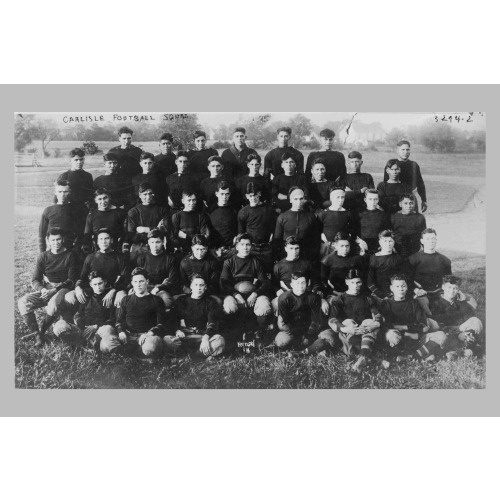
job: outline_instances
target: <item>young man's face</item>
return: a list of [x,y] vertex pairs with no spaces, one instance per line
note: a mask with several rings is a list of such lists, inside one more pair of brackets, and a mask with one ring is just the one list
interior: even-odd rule
[[349,255],[350,249],[350,242],[347,240],[338,240],[334,245],[337,255],[341,257],[345,257]]
[[296,164],[294,160],[292,158],[288,158],[287,160],[282,161],[282,167],[286,176],[292,176],[295,172],[296,168]]
[[58,204],[64,204],[68,202],[70,194],[70,187],[68,186],[61,186],[57,185],[55,188],[55,194],[57,201]]
[[98,210],[103,211],[107,210],[110,205],[110,199],[108,194],[100,194],[95,197],[95,201],[97,205],[98,209]]
[[408,286],[405,280],[393,280],[390,285],[390,289],[393,294],[395,299],[397,300],[401,300],[405,298],[408,288]]
[[199,244],[197,244],[192,246],[192,252],[194,257],[198,260],[203,260],[205,257],[207,253],[208,249],[207,247]]
[[302,210],[305,203],[305,196],[303,191],[299,189],[295,189],[289,196],[292,210]]
[[296,260],[299,258],[300,252],[300,246],[297,244],[288,244],[285,246],[286,258],[287,260],[292,261]]
[[52,252],[57,252],[62,248],[63,244],[63,236],[61,235],[50,235],[48,238],[49,247]]
[[290,139],[290,134],[284,131],[278,132],[277,139],[279,147],[283,147],[287,146]]
[[444,283],[442,286],[443,292],[443,296],[446,300],[450,301],[454,301],[455,300],[459,293],[459,288],[458,284]]
[[238,242],[236,246],[237,254],[240,257],[247,257],[250,253],[252,245],[250,241],[251,240],[243,239]]
[[163,240],[160,238],[155,237],[153,238],[149,238],[148,241],[148,245],[152,254],[157,255],[161,253],[163,248]]
[[307,281],[305,277],[299,277],[301,278],[291,280],[291,287],[294,294],[300,296],[305,293],[305,292],[307,288]]
[[167,139],[163,139],[159,142],[160,152],[165,155],[171,152],[172,150],[173,145],[171,141]]
[[127,148],[131,145],[132,139],[132,135],[128,133],[121,133],[119,137],[120,146],[123,148]]
[[205,149],[206,141],[206,137],[202,136],[198,137],[194,140],[195,146],[198,150],[202,150]]
[[105,173],[106,175],[110,175],[114,173],[118,170],[118,162],[116,161],[105,161],[104,164],[105,169]]
[[245,145],[246,137],[246,135],[242,132],[235,132],[233,135],[233,139],[235,146],[240,148]]
[[331,150],[333,146],[334,138],[332,137],[326,137],[322,136],[320,137],[322,148],[326,150]]
[[402,160],[405,160],[409,158],[410,154],[410,146],[406,144],[400,145],[397,149],[398,158]]
[[345,199],[345,193],[343,190],[337,189],[333,191],[330,194],[331,207],[329,208],[337,209],[342,207]]
[[139,193],[139,196],[143,205],[149,205],[153,203],[155,198],[155,197],[154,193],[152,189],[148,189],[143,192]]
[[73,156],[70,161],[72,171],[73,170],[82,170],[84,165],[85,159],[85,157],[79,156]]
[[312,167],[312,175],[315,181],[318,182],[323,182],[325,178],[326,173],[326,169],[324,165],[320,163],[316,164]]
[[95,294],[97,295],[101,295],[104,291],[105,290],[106,282],[100,277],[96,278],[93,278],[90,282],[90,286]]
[[149,174],[152,170],[154,166],[154,162],[151,158],[148,158],[141,160],[140,164],[143,172],[143,174]]
[[395,164],[390,167],[386,167],[386,171],[388,174],[389,179],[393,181],[397,181],[399,180],[400,172],[400,167],[396,164]]
[[365,198],[365,202],[368,209],[369,210],[375,210],[379,202],[379,195],[374,193],[366,193]]
[[436,234],[432,233],[426,233],[421,237],[421,242],[423,246],[425,252],[430,253],[434,252],[436,248],[437,244],[437,238]]
[[348,162],[349,170],[350,173],[359,173],[361,169],[363,162],[361,159],[357,158],[348,158]]
[[107,251],[110,247],[112,242],[112,240],[111,236],[107,233],[99,233],[97,237],[97,244],[100,251],[103,252]]
[[184,156],[179,156],[175,161],[177,168],[178,173],[181,174],[185,173],[187,171],[189,164],[189,160],[188,158]]
[[252,208],[253,207],[257,206],[260,202],[261,197],[261,193],[260,191],[255,193],[250,193],[246,194],[246,197],[249,202],[249,204]]
[[218,161],[211,161],[208,165],[208,169],[212,178],[220,177],[224,168],[224,166]]
[[216,196],[218,200],[218,205],[220,206],[224,206],[228,205],[230,197],[230,190],[229,188],[227,189],[220,189],[215,192]]
[[198,298],[202,297],[205,292],[207,288],[204,279],[200,278],[196,278],[194,279],[193,279],[190,285],[191,293],[192,298]]
[[139,274],[133,276],[131,281],[134,292],[138,295],[140,295],[144,294],[147,290],[147,288],[149,281],[150,280],[146,279],[144,275]]
[[399,204],[401,208],[402,213],[406,215],[411,213],[414,211],[415,207],[415,201],[409,198],[405,198],[399,202]]
[[383,237],[379,239],[379,241],[380,247],[382,252],[385,253],[389,254],[393,252],[394,246],[395,243],[393,238],[391,237]]
[[249,171],[249,175],[253,177],[256,177],[254,176],[258,175],[261,165],[259,161],[255,159],[247,163],[247,164]]
[[359,278],[354,278],[352,279],[346,279],[347,291],[348,294],[353,295],[359,295],[361,291],[362,287],[363,284],[361,279]]
[[184,211],[185,211],[189,212],[194,210],[196,206],[196,195],[192,194],[194,195],[183,195],[182,198],[182,202],[184,206]]

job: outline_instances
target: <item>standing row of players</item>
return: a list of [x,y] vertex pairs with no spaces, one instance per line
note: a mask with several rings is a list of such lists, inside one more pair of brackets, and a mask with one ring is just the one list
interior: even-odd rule
[[[396,275],[412,289],[418,300],[408,299],[426,318],[432,316],[428,297],[440,298],[441,280],[451,273],[450,261],[435,251],[435,231],[428,230],[421,234],[426,219],[415,211],[415,199],[407,187],[398,198],[401,212],[379,207],[379,191],[363,185],[354,198],[355,210],[346,210],[343,206],[348,188],[337,179],[328,186],[328,200],[323,198],[324,205],[314,204],[307,185],[292,185],[286,196],[276,198],[292,207],[269,205],[262,201],[262,186],[253,180],[247,181],[245,196],[249,203],[237,215],[240,234],[211,245],[210,233],[220,235],[234,209],[232,181],[218,175],[224,167],[222,159],[209,157],[210,180],[215,178],[215,205],[205,198],[203,210],[195,210],[198,193],[185,188],[181,193],[182,210],[169,214],[170,206],[155,203],[155,189],[151,183],[140,183],[138,190],[141,203],[129,210],[126,220],[127,234],[119,235],[124,222],[105,187],[95,191],[96,208],[88,214],[85,235],[95,240],[96,252],[87,256],[79,277],[79,243],[85,243],[85,237],[67,240],[68,233],[75,233],[76,212],[85,212],[73,190],[82,187],[74,180],[59,179],[56,185],[57,205],[71,207],[72,219],[65,230],[48,227],[49,250],[40,254],[33,280],[35,292],[22,298],[18,305],[30,329],[42,344],[45,330],[61,312],[66,317],[55,325],[54,331],[83,331],[74,324],[74,306],[99,303],[106,313],[117,306],[118,316],[125,314],[125,322],[97,326],[92,334],[84,328],[87,337],[100,338],[98,346],[109,353],[109,335],[94,336],[102,326],[116,329],[114,339],[116,349],[127,343],[127,331],[140,344],[144,355],[156,354],[164,348],[179,349],[183,342],[200,346],[201,353],[220,354],[232,330],[230,321],[225,334],[217,337],[217,349],[206,344],[220,323],[212,320],[223,311],[227,317],[250,310],[256,317],[258,327],[254,341],[266,345],[273,311],[277,316],[278,333],[272,342],[279,347],[302,346],[304,353],[333,348],[339,339],[346,350],[354,341],[378,337],[372,329],[365,339],[366,328],[356,321],[360,328],[334,327],[338,319],[337,300],[351,294],[346,278],[358,280],[364,298],[368,287],[372,294],[370,308],[372,320],[382,327],[380,313],[374,313],[373,304],[381,305],[397,299],[392,286]],[[273,193],[278,178],[295,176],[295,158],[285,151],[280,159],[284,172],[273,177]],[[327,183],[322,175],[326,161],[322,157],[311,160],[312,186]],[[196,325],[177,330],[177,336],[164,335],[163,344],[153,337],[161,337],[166,324],[186,324],[195,318]],[[405,331],[403,322],[392,328],[386,320],[384,339],[394,348],[395,331]],[[189,157],[181,151],[175,160],[179,177],[184,176],[182,165],[189,171]],[[145,332],[144,313],[151,320],[151,309],[166,317]],[[360,214],[371,211],[384,224],[374,228],[374,223],[361,223]],[[456,327],[469,331],[469,318],[475,321],[474,336],[480,335],[483,326],[471,315]],[[49,307],[39,330],[33,310],[48,303]],[[95,279],[110,287],[102,299],[93,286]],[[315,341],[311,336],[329,316],[330,330],[322,330]],[[275,291],[268,276],[280,252],[287,255],[274,265]],[[361,342],[361,353],[355,367],[360,370],[368,357]],[[94,227],[90,223],[96,214],[105,218],[108,228],[102,230],[101,219]],[[425,330],[431,327],[419,317],[425,338],[422,347],[432,340]],[[437,345],[442,349],[447,337],[436,322],[432,328],[444,336]],[[71,162],[81,167],[67,173],[82,171],[83,158],[74,155]],[[203,305],[198,314],[194,311],[202,295],[213,308]],[[460,293],[453,306],[471,307]],[[248,157],[248,163],[257,162],[254,178],[259,178],[260,160]],[[426,252],[425,239],[434,239],[434,249]],[[292,285],[297,281],[306,283],[302,293]],[[151,295],[157,300],[142,301],[129,299]],[[143,293],[134,285],[134,280],[146,283]],[[186,305],[187,296],[178,297],[182,291],[189,292],[193,301]],[[398,168],[397,162],[387,166],[387,175]],[[316,306],[318,301],[324,316],[318,321]],[[410,236],[396,228],[405,226],[412,229]],[[397,226],[398,219],[419,222]],[[402,184],[395,175],[386,184]],[[157,220],[152,224],[147,218],[153,211]],[[131,242],[131,253],[119,254]],[[183,266],[192,269],[181,280]],[[361,231],[363,227],[372,230],[371,238]],[[42,217],[40,228],[46,223],[48,208]],[[366,209],[359,207],[359,197],[366,201]],[[51,245],[51,240],[61,240],[57,249]],[[130,283],[129,270],[137,265]],[[400,253],[393,253],[394,244],[398,244]],[[353,159],[361,166],[360,158],[353,154]],[[395,233],[385,229],[390,225],[396,229]],[[193,289],[204,289],[200,297]],[[310,300],[300,299],[306,291]],[[319,270],[319,251],[323,257]],[[222,275],[216,267],[222,263]],[[424,249],[414,253],[424,242]],[[279,297],[273,300],[277,288]]]

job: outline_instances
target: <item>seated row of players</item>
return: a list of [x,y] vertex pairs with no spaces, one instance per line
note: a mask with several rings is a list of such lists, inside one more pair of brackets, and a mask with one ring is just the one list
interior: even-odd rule
[[[288,237],[285,242],[286,257],[274,265],[274,287],[260,259],[253,252],[253,238],[245,232],[235,238],[235,253],[221,263],[210,253],[207,239],[201,234],[192,238],[192,252],[179,263],[164,247],[164,236],[160,229],[154,229],[147,234],[149,251],[138,255],[136,268],[129,273],[124,256],[112,250],[112,235],[108,229],[100,229],[97,239],[98,251],[88,256],[79,277],[76,253],[64,247],[63,231],[54,228],[48,234],[49,250],[39,255],[32,282],[35,291],[19,299],[19,309],[28,327],[37,337],[37,343],[42,345],[47,327],[61,316],[54,326],[54,333],[62,338],[89,340],[103,352],[139,349],[143,356],[156,357],[164,351],[175,353],[194,351],[204,356],[216,356],[240,343],[243,347],[272,345],[282,349],[292,348],[310,354],[341,347],[346,354],[360,353],[353,369],[359,371],[367,364],[374,348],[392,353],[426,357],[469,347],[469,343],[481,340],[482,323],[475,315],[473,300],[460,292],[457,278],[451,276],[451,261],[436,251],[437,238],[434,229],[425,229],[421,236],[422,249],[408,258],[394,253],[395,239],[392,231],[384,230],[379,235],[380,251],[366,259],[358,255],[349,255],[351,243],[347,234],[339,233],[334,240],[335,252],[322,260],[319,277],[313,263],[300,258],[301,246],[295,237]],[[237,324],[244,324],[247,331],[253,317],[258,328],[252,338],[238,336]],[[47,310],[39,329],[33,310],[47,305]]]

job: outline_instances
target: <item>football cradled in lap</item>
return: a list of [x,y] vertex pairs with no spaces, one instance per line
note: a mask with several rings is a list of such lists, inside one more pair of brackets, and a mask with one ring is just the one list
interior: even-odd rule
[[235,286],[235,290],[242,294],[242,295],[247,296],[254,292],[256,288],[255,285],[248,281],[241,281],[243,282],[238,282]]

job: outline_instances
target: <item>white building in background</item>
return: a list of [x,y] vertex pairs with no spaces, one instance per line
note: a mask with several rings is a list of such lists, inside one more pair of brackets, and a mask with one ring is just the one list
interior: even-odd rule
[[367,146],[370,142],[384,140],[386,133],[381,124],[377,122],[375,123],[367,124],[359,122],[357,124],[355,120],[351,124],[347,124],[339,131],[338,138],[340,143],[353,146],[358,145]]

